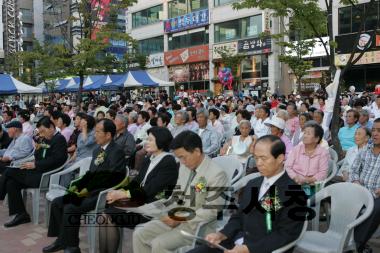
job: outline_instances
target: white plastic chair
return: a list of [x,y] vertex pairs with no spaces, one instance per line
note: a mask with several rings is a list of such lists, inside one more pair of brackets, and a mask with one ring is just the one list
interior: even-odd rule
[[[96,226],[89,225],[87,231],[88,235],[89,253],[96,253],[98,249],[97,230]],[[105,210],[106,204],[106,197],[108,192],[114,189],[114,187],[113,187],[100,192],[99,194],[96,206],[94,210],[89,212],[88,214],[91,215],[97,215],[101,213]],[[126,180],[129,176],[129,168],[127,165],[126,170],[126,175],[124,180]],[[119,250],[121,253],[122,245],[122,236],[120,240]]]
[[45,223],[47,227],[48,227],[50,215],[50,206],[52,201],[56,198],[62,196],[66,193],[66,189],[65,187],[60,185],[60,181],[61,177],[70,173],[78,169],[79,167],[79,177],[83,176],[89,169],[91,163],[92,157],[88,157],[81,160],[75,163],[71,166],[68,168],[63,170],[63,171],[53,174],[50,179],[49,189],[47,193],[46,192],[45,203]]
[[69,157],[64,164],[60,167],[45,173],[43,173],[41,179],[39,188],[30,188],[24,189],[23,193],[24,195],[24,201],[26,201],[26,195],[31,194],[32,196],[32,219],[33,223],[37,225],[39,222],[39,216],[40,194],[46,192],[49,188],[49,186],[50,176],[60,171],[65,167],[69,160]]
[[276,250],[272,251],[272,253],[284,253],[293,248],[294,246],[295,248],[296,243],[300,241],[304,235],[307,229],[308,224],[308,220],[306,219],[305,219],[303,227],[301,232],[298,238],[294,241]]
[[[337,168],[336,164],[333,160],[329,160],[328,177],[324,180],[315,184],[319,184],[319,191],[325,188],[326,184],[329,182],[336,176],[338,168]],[[313,208],[316,213],[316,217],[312,220],[312,229],[315,230],[319,230],[320,211],[321,205],[320,207],[320,203],[318,204],[316,204],[314,208]]]
[[[336,183],[325,188],[315,194],[315,202],[319,204],[325,198],[331,197],[331,219],[329,229],[324,233],[317,231],[307,231],[301,239],[296,245],[296,249],[298,252],[309,253],[333,253],[342,252],[356,249],[353,237],[354,228],[360,224],[369,217],[373,210],[374,206],[374,199],[370,192],[365,188],[357,184],[349,183]],[[358,217],[363,207],[365,206],[364,212]]]
[[261,175],[258,171],[257,173],[253,173],[245,176],[243,177],[232,185],[232,190],[234,193],[246,186],[248,182],[252,180],[253,179],[260,177]]
[[[243,175],[244,174],[243,167],[240,161],[233,157],[229,156],[221,156],[211,159],[216,163],[223,169],[224,169],[226,173],[231,185],[240,179]],[[237,174],[234,173],[237,171]]]
[[329,147],[329,149],[330,159],[334,161],[336,163],[338,162],[339,158],[337,152],[331,147]]

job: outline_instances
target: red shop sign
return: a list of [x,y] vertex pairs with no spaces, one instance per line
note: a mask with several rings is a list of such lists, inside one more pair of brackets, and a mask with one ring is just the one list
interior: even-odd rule
[[207,45],[200,45],[202,46],[197,46],[189,48],[180,49],[167,52],[164,53],[164,57],[165,65],[175,65],[187,63],[197,62],[208,61],[209,59],[209,46]]

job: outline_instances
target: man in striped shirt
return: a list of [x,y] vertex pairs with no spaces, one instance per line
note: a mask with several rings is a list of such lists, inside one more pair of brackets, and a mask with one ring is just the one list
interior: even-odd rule
[[372,129],[372,144],[368,145],[365,149],[361,150],[357,156],[352,166],[351,182],[360,184],[370,191],[374,198],[374,209],[370,217],[367,219],[355,229],[355,240],[358,252],[373,252],[366,244],[367,242],[372,236],[380,224],[380,152],[380,117],[374,121]]

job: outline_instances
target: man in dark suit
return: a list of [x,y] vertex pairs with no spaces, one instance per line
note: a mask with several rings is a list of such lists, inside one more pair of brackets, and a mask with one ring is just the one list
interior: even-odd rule
[[55,125],[48,117],[44,117],[36,124],[41,138],[43,138],[43,144],[37,146],[35,153],[35,161],[22,164],[20,169],[18,168],[9,168],[4,171],[3,176],[0,177],[0,200],[3,200],[6,194],[8,194],[9,211],[9,215],[16,215],[13,220],[3,225],[6,227],[11,227],[30,222],[30,218],[26,211],[22,197],[21,190],[27,188],[38,188],[43,173],[53,170],[63,165],[67,159],[67,146],[65,138],[60,133],[56,132]]
[[[259,138],[255,146],[255,157],[258,169],[263,176],[252,180],[247,184],[243,191],[237,213],[233,214],[226,225],[221,231],[207,235],[206,240],[212,243],[220,244],[228,249],[227,253],[269,253],[297,239],[301,233],[305,216],[302,214],[307,211],[306,206],[306,197],[300,186],[290,179],[283,167],[285,156],[285,144],[276,136],[269,135]],[[192,253],[204,253],[221,252],[223,251],[213,248],[204,245],[190,251]]]
[[96,125],[95,136],[96,141],[99,147],[94,150],[92,159],[89,171],[78,181],[76,181],[69,189],[70,194],[54,199],[51,205],[51,214],[48,232],[48,237],[58,237],[56,241],[43,249],[43,252],[55,252],[64,249],[64,253],[79,253],[79,237],[80,219],[81,215],[94,209],[98,198],[98,195],[101,191],[114,186],[122,181],[125,176],[125,156],[123,150],[113,141],[116,131],[115,123],[108,119],[103,119]]

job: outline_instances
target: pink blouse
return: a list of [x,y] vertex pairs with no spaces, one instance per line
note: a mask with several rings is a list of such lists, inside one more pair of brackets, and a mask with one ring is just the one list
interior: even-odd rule
[[291,178],[295,178],[297,175],[303,179],[306,177],[314,177],[318,181],[326,179],[328,172],[328,162],[330,158],[329,153],[327,149],[323,148],[319,145],[311,156],[306,155],[305,151],[305,147],[302,141],[290,152],[286,160],[285,164],[285,168],[288,174]]

